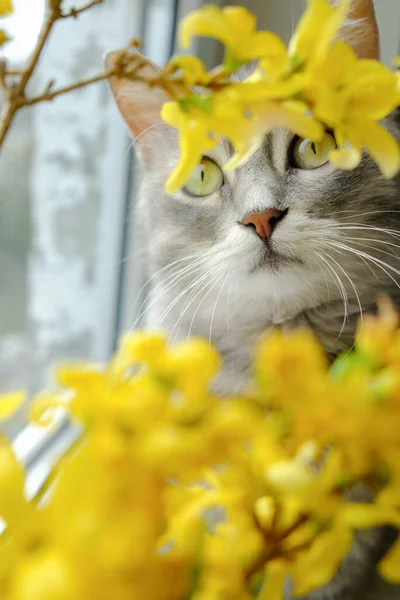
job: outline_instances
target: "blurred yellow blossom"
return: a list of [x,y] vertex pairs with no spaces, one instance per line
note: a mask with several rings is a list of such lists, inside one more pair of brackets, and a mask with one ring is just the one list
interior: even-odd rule
[[286,61],[287,51],[285,45],[278,36],[270,32],[256,32],[256,17],[243,7],[227,7],[222,9],[217,6],[207,4],[199,10],[191,12],[183,21],[180,28],[180,42],[183,48],[189,47],[191,38],[195,36],[203,36],[212,37],[222,42],[226,48],[227,54],[225,61],[230,69],[235,68],[248,61],[264,57],[282,64]]
[[0,0],[0,16],[4,16],[12,12],[13,10],[13,5],[11,0]]
[[[289,45],[289,58],[296,71],[309,62],[313,65],[318,64],[325,59],[326,53],[330,45],[337,34],[345,19],[350,5],[350,0],[339,0],[335,7],[330,3],[325,0],[309,0],[307,9],[301,18],[294,33],[291,38]],[[323,36],[319,33],[323,31]]]
[[[262,599],[281,598],[285,578],[291,576],[297,594],[306,594],[329,581],[351,545],[354,529],[400,524],[400,476],[398,454],[400,443],[400,378],[390,378],[390,386],[381,383],[392,371],[398,344],[398,318],[389,302],[385,302],[377,316],[364,319],[353,355],[342,355],[330,367],[319,344],[307,330],[288,334],[274,330],[261,340],[256,353],[254,386],[237,398],[219,398],[208,388],[221,367],[221,358],[208,341],[195,338],[169,347],[162,333],[137,331],[122,338],[116,355],[106,367],[84,363],[61,366],[55,371],[59,388],[37,395],[30,412],[40,424],[51,422],[51,412],[63,407],[83,428],[82,436],[56,466],[45,483],[46,499],[25,500],[25,474],[4,437],[0,446],[0,516],[8,526],[0,541],[0,596],[6,600],[75,598],[79,600],[143,597],[150,600]],[[354,484],[367,482],[377,491],[375,501],[369,504],[350,503],[347,494]],[[382,575],[397,582],[400,556],[398,543],[379,564]]]
[[[187,48],[193,35],[206,36],[220,40],[225,45],[225,57],[222,65],[208,73],[199,59],[192,57],[174,57],[165,69],[166,76],[181,70],[171,96],[173,101],[164,105],[161,115],[164,121],[179,130],[180,162],[166,183],[166,190],[170,195],[182,188],[200,162],[202,155],[216,146],[223,136],[231,141],[235,149],[234,157],[223,167],[227,170],[236,168],[248,160],[261,145],[266,134],[278,127],[285,127],[300,137],[319,141],[327,129],[333,131],[337,147],[330,152],[329,159],[339,169],[353,169],[361,162],[363,148],[368,151],[385,177],[393,177],[400,168],[400,152],[398,142],[379,122],[400,104],[399,74],[393,73],[377,60],[358,59],[348,44],[336,38],[349,10],[349,0],[340,0],[334,5],[327,0],[308,0],[308,6],[293,35],[287,49],[279,37],[269,32],[256,30],[256,19],[248,10],[240,7],[222,8],[208,4],[185,17],[180,26],[181,45]],[[240,82],[232,75],[235,70],[251,60],[258,60],[258,66]]]
[[0,46],[1,46],[6,43],[10,39],[7,33],[2,29],[0,29]]
[[18,408],[20,408],[26,399],[26,393],[21,391],[19,392],[13,392],[6,394],[0,394],[0,422],[6,420],[11,417]]
[[335,136],[339,149],[331,151],[330,160],[339,168],[354,168],[361,160],[362,150],[364,146],[377,163],[385,176],[393,177],[400,168],[400,150],[397,140],[378,122],[390,113],[399,103],[399,96],[396,79],[388,68],[377,61],[357,58],[353,50],[343,42],[336,42],[331,46],[323,60],[311,70],[308,94],[312,102],[313,114],[335,132]]
[[[81,435],[54,467],[35,498],[26,498],[26,475],[5,436],[0,438],[0,518],[5,527],[0,536],[0,598],[6,600],[101,600],[142,598],[153,600],[281,600],[286,579],[291,577],[296,595],[304,595],[329,582],[352,544],[354,531],[385,525],[400,526],[400,318],[390,302],[382,299],[377,316],[365,316],[358,329],[353,352],[340,355],[331,365],[311,331],[285,332],[275,328],[262,337],[255,351],[252,384],[235,397],[219,397],[212,387],[223,365],[220,354],[205,340],[195,338],[170,346],[162,332],[136,331],[121,338],[116,354],[106,366],[82,362],[56,368],[53,388],[40,393],[31,402],[30,415],[36,424],[50,428],[61,409],[80,429]],[[226,136],[236,149],[227,169],[237,167],[259,147],[267,131],[284,126],[299,136],[319,140],[327,128],[333,131],[337,144],[330,161],[345,169],[358,165],[364,146],[388,177],[399,170],[399,145],[379,123],[400,102],[399,79],[376,60],[359,60],[347,44],[334,40],[349,9],[349,0],[339,0],[334,7],[326,0],[308,0],[308,7],[288,47],[274,34],[256,31],[255,17],[244,8],[206,6],[184,19],[180,34],[185,47],[195,35],[215,37],[225,45],[224,64],[209,73],[198,57],[174,57],[166,68],[171,99],[162,109],[162,119],[179,130],[181,161],[166,184],[170,194],[182,187],[204,154]],[[400,542],[396,542],[378,565],[382,577],[399,584]],[[26,399],[23,393],[0,395],[0,420],[6,419]],[[257,69],[241,83],[231,78],[233,71],[251,59],[260,59]],[[368,486],[372,500],[367,505],[348,500],[354,485]],[[11,3],[0,0],[0,15],[12,10]]]

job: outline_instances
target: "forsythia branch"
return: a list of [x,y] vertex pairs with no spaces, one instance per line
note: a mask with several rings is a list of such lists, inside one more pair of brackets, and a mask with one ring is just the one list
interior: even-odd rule
[[104,0],[92,0],[92,1],[80,8],[73,8],[67,13],[62,14],[60,18],[67,18],[71,17],[75,18],[80,14],[84,12],[97,5],[101,4]]
[[[25,68],[20,71],[8,71],[5,61],[1,61],[0,72],[0,87],[3,91],[4,97],[4,106],[0,121],[0,149],[6,137],[17,111],[22,108],[42,101],[49,100],[59,95],[100,80],[106,78],[107,74],[74,84],[51,93],[49,85],[43,94],[34,98],[27,98],[26,89],[35,71],[44,48],[55,23],[60,20],[72,17],[74,18],[95,6],[101,4],[104,0],[93,0],[80,8],[73,8],[67,12],[62,12],[62,0],[48,0],[45,19],[34,49]],[[9,83],[7,78],[11,76],[16,78],[13,82]]]

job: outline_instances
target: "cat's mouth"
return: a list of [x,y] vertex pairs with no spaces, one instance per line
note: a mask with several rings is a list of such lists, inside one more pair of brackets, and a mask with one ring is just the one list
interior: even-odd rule
[[276,248],[276,244],[269,238],[262,241],[262,248],[250,271],[251,274],[262,270],[266,270],[275,272],[290,265],[296,264],[298,265],[303,263],[299,258],[287,255],[282,253]]

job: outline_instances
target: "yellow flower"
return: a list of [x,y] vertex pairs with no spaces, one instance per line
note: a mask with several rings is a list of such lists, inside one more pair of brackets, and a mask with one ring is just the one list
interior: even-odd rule
[[181,23],[179,35],[182,48],[189,47],[192,36],[205,36],[217,39],[223,43],[229,52],[225,62],[233,68],[245,62],[266,56],[272,62],[284,63],[286,61],[287,51],[285,46],[281,39],[271,32],[256,32],[256,17],[243,7],[227,7],[223,9],[212,5],[206,5],[200,9],[189,14]]
[[157,332],[137,331],[133,334],[128,334],[122,337],[120,341],[116,360],[120,362],[120,366],[123,364],[129,367],[139,363],[143,363],[155,370],[161,366],[164,358],[164,351],[166,344],[166,340],[164,335]]
[[262,391],[266,392],[268,396],[274,398],[279,395],[279,403],[288,400],[291,404],[297,402],[297,398],[302,395],[303,390],[307,392],[314,387],[320,390],[320,384],[327,371],[327,359],[321,347],[312,333],[307,330],[299,330],[286,334],[280,330],[274,329],[262,338],[256,352],[254,364],[256,380]]
[[11,598],[21,600],[71,600],[71,598],[78,600],[83,597],[79,594],[76,583],[77,574],[73,573],[69,564],[62,556],[58,556],[55,550],[51,549],[29,555],[20,562],[16,569],[11,590]]
[[10,40],[10,38],[7,33],[7,32],[2,29],[0,29],[0,47]]
[[378,570],[381,576],[386,580],[393,584],[400,584],[400,539],[394,543],[385,556],[380,562],[378,566]]
[[195,108],[189,113],[184,113],[178,105],[172,101],[163,105],[161,116],[164,121],[179,130],[180,161],[178,165],[169,177],[164,187],[169,195],[181,189],[190,177],[200,162],[202,156],[207,150],[211,150],[216,145],[218,141],[215,137],[211,137],[212,126],[210,122],[210,117],[199,110]]
[[18,462],[7,440],[2,436],[0,439],[0,489],[2,490],[0,496],[0,517],[9,525],[11,529],[26,526],[25,517],[29,512],[25,501],[24,494],[25,473],[22,467]]
[[177,70],[182,72],[182,78],[188,87],[191,87],[195,85],[207,85],[211,78],[203,63],[199,58],[192,56],[175,56],[168,62],[168,70],[174,71]]
[[222,121],[217,130],[231,140],[235,149],[235,153],[228,163],[224,166],[225,171],[234,169],[246,162],[261,145],[266,135],[276,128],[283,127],[288,128],[300,137],[309,138],[318,141],[323,135],[323,129],[315,120],[308,116],[299,113],[288,104],[265,100],[261,102],[248,103],[241,119],[225,125]]
[[336,42],[331,46],[323,60],[316,66],[310,65],[308,94],[312,105],[313,114],[330,128],[334,130],[339,149],[331,152],[330,161],[339,168],[353,169],[360,162],[362,154],[362,147],[365,147],[377,163],[385,177],[393,177],[400,168],[400,150],[397,140],[378,122],[391,112],[399,103],[398,85],[395,75],[382,64],[374,60],[359,60],[352,49],[343,42]]
[[[166,190],[170,195],[183,186],[199,163],[204,152],[215,147],[223,135],[235,146],[235,154],[225,167],[226,170],[235,168],[250,158],[260,145],[266,134],[278,127],[287,127],[301,137],[310,137],[318,141],[323,135],[323,127],[309,116],[301,114],[290,105],[271,100],[241,102],[241,93],[239,85],[230,92],[217,94],[210,99],[210,107],[207,112],[194,105],[185,114],[176,103],[168,103],[163,106],[161,117],[170,125],[179,129],[180,161],[166,183]],[[250,95],[257,97],[257,84],[248,84],[255,86]],[[270,95],[274,96],[277,92],[272,89]],[[244,90],[248,97],[251,90]],[[261,94],[265,96],[267,92],[262,89]],[[285,90],[285,86],[281,85],[280,90]],[[236,102],[231,101],[234,94]],[[291,89],[296,88],[296,83]]]
[[257,597],[257,600],[283,600],[284,584],[289,572],[289,566],[286,561],[282,560],[276,559],[269,562],[266,567],[263,585]]
[[390,363],[392,356],[396,354],[397,347],[400,352],[400,316],[390,299],[385,298],[381,298],[378,307],[378,316],[366,315],[364,322],[359,324],[356,335],[356,344],[357,350],[365,355],[376,364],[386,364]]
[[1,17],[13,12],[13,8],[12,1],[10,0],[0,0],[0,15]]
[[0,422],[8,419],[22,406],[26,399],[26,395],[25,392],[20,391],[18,392],[13,392],[5,394],[0,394]]
[[307,61],[318,64],[324,57],[329,47],[344,21],[350,4],[349,0],[339,0],[336,7],[326,0],[308,0],[308,7],[301,19],[291,39],[289,46],[289,58],[294,68],[302,66]]
[[301,596],[309,593],[313,590],[326,584],[332,579],[340,563],[349,550],[353,537],[350,528],[342,527],[336,527],[329,531],[320,533],[315,539],[310,548],[301,553],[291,570],[294,586],[294,592],[296,596]]

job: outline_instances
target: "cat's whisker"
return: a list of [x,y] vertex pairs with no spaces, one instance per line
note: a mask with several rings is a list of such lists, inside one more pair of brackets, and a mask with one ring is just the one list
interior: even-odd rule
[[[354,291],[357,301],[359,308],[360,313],[360,317],[361,323],[363,320],[363,310],[360,298],[359,292],[353,281],[344,268],[331,256],[330,257],[330,258],[337,266],[347,279],[349,282]],[[335,245],[327,244],[333,249],[335,249]]]
[[[193,259],[200,258],[204,259],[204,254],[202,255],[197,253],[182,257],[170,263],[157,270],[152,276],[146,279],[146,280],[136,295],[134,302],[134,307],[146,289],[149,285],[151,281],[160,276],[160,274],[167,270],[172,268],[180,263],[189,261]],[[153,292],[161,286],[171,277],[178,272],[179,269],[174,269],[173,273],[172,273],[166,278],[160,282],[153,288]],[[136,312],[140,313],[147,301],[146,297]],[[205,241],[200,243],[191,245],[187,248],[191,249],[205,244]]]
[[179,301],[187,293],[191,290],[202,281],[207,278],[209,274],[208,272],[204,273],[202,267],[200,267],[201,272],[199,276],[189,283],[186,288],[175,297],[172,300],[162,314],[158,320],[157,324],[159,327],[171,311],[176,305]]
[[[207,272],[198,278],[197,278],[193,285],[186,289],[186,292],[190,291],[190,292],[183,306],[180,310],[178,317],[172,329],[169,338],[170,340],[176,328],[178,328],[175,336],[175,340],[179,335],[180,329],[184,316],[192,302],[197,296],[198,289],[208,278],[211,273]],[[179,296],[176,300],[179,302],[180,298]],[[178,303],[175,300],[174,306]]]
[[353,247],[344,246],[344,250],[345,249],[357,256],[361,257],[361,256],[370,261],[376,266],[386,273],[387,276],[394,282],[396,286],[400,289],[400,285],[399,283],[387,269],[392,271],[399,275],[400,275],[400,271],[396,269],[387,263],[379,259],[357,249],[351,248]]
[[[189,328],[187,336],[187,340],[188,338],[189,340],[194,323],[194,322],[200,308],[204,301],[219,282],[223,276],[223,274],[221,274],[215,278],[210,282],[211,286],[209,289],[203,296],[199,302],[196,309],[193,314],[192,317]],[[198,293],[196,297],[200,294],[206,289],[207,285],[207,283]],[[193,302],[195,298],[191,301]]]
[[354,225],[350,223],[345,225],[339,224],[335,224],[329,225],[330,228],[341,231],[352,231],[361,230],[374,231],[379,233],[383,233],[396,239],[400,239],[400,233],[390,229],[373,226],[365,225],[354,224]]
[[397,269],[388,263],[387,263],[376,257],[357,249],[353,248],[342,243],[337,243],[337,246],[345,250],[364,256],[367,260],[370,259],[374,260],[376,263],[380,263],[381,264],[393,272],[398,275],[400,275],[400,270]]
[[146,133],[151,130],[164,124],[164,122],[163,121],[159,121],[155,123],[154,123],[142,131],[134,138],[132,142],[131,147],[135,145],[138,140]]
[[209,345],[211,345],[212,341],[212,332],[215,314],[217,307],[218,302],[221,296],[222,292],[231,272],[231,269],[227,274],[222,284],[219,292],[216,299],[213,310],[210,322],[209,337]]
[[[364,241],[371,242],[381,244],[395,248],[399,249],[400,251],[400,245],[384,240],[376,238],[351,237],[347,235],[345,235],[345,237],[346,241],[359,243],[360,242],[366,242]],[[392,256],[400,259],[400,255],[393,254]],[[376,248],[374,249],[381,252],[380,248]]]
[[[154,304],[158,302],[161,297],[169,292],[185,278],[188,277],[202,269],[205,265],[204,261],[204,257],[200,257],[198,260],[183,268],[177,270],[163,279],[152,291],[154,297],[149,303],[147,297],[141,305],[145,307],[138,316],[135,322],[136,323],[142,320],[145,314],[147,314]],[[157,295],[153,292],[158,289]],[[168,286],[164,285],[169,281]]]
[[[329,304],[330,300],[330,289],[329,282],[324,270],[323,265],[320,264],[320,261],[316,260],[315,263],[318,267],[320,270],[324,278],[326,284],[327,294],[328,294],[327,301]],[[316,252],[317,256],[319,255]]]
[[[217,264],[212,269],[208,269],[206,272],[201,275],[182,292],[172,301],[164,312],[159,321],[159,325],[163,321],[172,309],[179,301],[188,291],[192,290],[192,293],[196,292],[196,290],[211,274],[219,269],[219,265]],[[182,310],[181,308],[180,314],[170,334],[169,339],[170,339],[175,329],[182,320],[184,315],[192,302],[197,297],[198,293],[197,293],[189,304],[186,301],[185,306]]]
[[328,261],[327,258],[330,258],[329,254],[326,258],[317,252],[314,252],[327,266],[333,274],[335,279],[334,280],[337,286],[343,300],[344,308],[344,315],[341,329],[337,337],[340,338],[344,330],[346,322],[348,318],[348,298],[347,293],[343,284],[343,283],[333,267]]
[[[350,238],[346,240],[346,241],[351,244],[355,244],[362,247],[362,248],[366,248],[371,249],[378,253],[386,255],[398,260],[400,260],[400,256],[376,247],[370,244],[366,244],[356,238],[354,238],[356,239]],[[368,240],[371,241],[376,241],[374,240]]]
[[[328,242],[327,240],[326,242],[330,247],[334,247],[336,252],[337,252],[342,255],[344,254],[345,250],[343,249],[339,249],[336,242],[331,240]],[[366,266],[371,272],[375,278],[375,279],[379,280],[379,279],[376,273],[369,263],[362,257],[358,256],[364,263]],[[346,241],[347,239],[351,239],[346,236]]]
[[[177,334],[175,336],[175,340],[179,333],[180,326],[185,315],[187,311],[193,302],[204,289],[208,286],[210,282],[208,281],[210,274],[214,272],[218,269],[218,264],[210,271],[205,272],[199,277],[178,296],[173,302],[173,306],[169,308],[168,312],[170,312],[171,308],[176,305],[184,294],[191,290],[191,293],[183,306],[180,311],[177,319],[171,331],[168,340],[169,342],[178,326]],[[204,282],[206,282],[204,286],[201,287]]]
[[387,209],[381,210],[382,209],[378,210],[359,213],[353,210],[346,210],[336,211],[332,213],[329,214],[329,216],[336,216],[340,214],[350,213],[351,214],[347,217],[342,217],[345,218],[357,217],[372,215],[380,214],[395,213],[395,214],[400,213],[400,210]]
[[[231,281],[228,292],[227,296],[226,317],[225,322],[226,320],[226,328],[229,333],[230,331],[230,327],[229,323],[230,317],[230,304],[231,296],[233,285],[235,281],[234,275],[231,279]],[[233,269],[233,267],[232,267],[230,272],[232,273]]]

